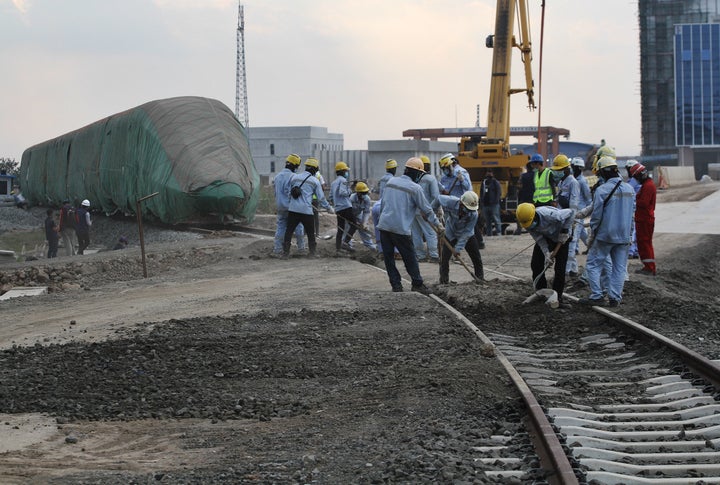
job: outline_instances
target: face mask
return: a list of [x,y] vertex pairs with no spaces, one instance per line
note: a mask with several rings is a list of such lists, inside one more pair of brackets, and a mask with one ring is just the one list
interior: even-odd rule
[[564,172],[560,171],[557,171],[553,170],[552,173],[553,178],[557,181],[561,180],[564,176],[565,175]]
[[528,228],[529,229],[533,229],[537,227],[538,225],[538,221],[535,219]]
[[450,176],[452,174],[452,170],[448,167],[444,167],[446,168],[443,168],[443,172],[446,176]]

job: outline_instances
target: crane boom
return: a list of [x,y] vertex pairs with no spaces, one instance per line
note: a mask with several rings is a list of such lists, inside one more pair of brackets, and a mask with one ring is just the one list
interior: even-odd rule
[[[497,0],[494,34],[487,38],[485,46],[493,48],[490,90],[488,105],[488,125],[486,137],[461,137],[458,155],[458,163],[469,171],[474,190],[480,194],[481,183],[488,169],[492,169],[496,178],[500,181],[503,190],[504,208],[501,212],[505,216],[511,216],[517,203],[517,181],[529,159],[527,155],[512,155],[509,148],[510,126],[510,98],[512,94],[526,93],[530,110],[535,109],[534,92],[534,83],[531,69],[532,53],[529,29],[529,17],[526,0]],[[524,66],[525,88],[511,89],[511,70],[512,52],[514,48],[519,49]],[[519,28],[516,36],[514,30],[517,22]]]

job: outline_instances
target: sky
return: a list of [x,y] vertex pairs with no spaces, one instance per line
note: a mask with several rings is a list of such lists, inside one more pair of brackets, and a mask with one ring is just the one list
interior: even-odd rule
[[[450,128],[475,126],[479,104],[481,125],[486,127],[492,50],[485,47],[485,37],[494,30],[495,0],[243,0],[249,126],[320,126],[344,135],[345,149],[367,149],[367,140],[397,140],[409,128]],[[152,100],[181,96],[201,96],[217,99],[235,111],[237,0],[0,0],[0,156],[20,160],[26,148]],[[636,156],[640,151],[640,101],[637,2],[633,0],[546,0],[542,56],[540,50],[541,0],[528,0],[536,93],[541,103],[541,124],[570,129],[570,141],[598,143],[603,139],[621,155]],[[538,111],[529,112],[524,94],[513,95],[511,102],[511,126],[537,126]],[[513,57],[512,88],[525,87],[518,51]],[[512,138],[515,143],[529,143],[530,139]],[[542,57],[542,84],[537,75]]]

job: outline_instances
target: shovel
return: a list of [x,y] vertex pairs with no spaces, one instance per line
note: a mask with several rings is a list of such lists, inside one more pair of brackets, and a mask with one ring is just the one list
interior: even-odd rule
[[544,268],[540,274],[533,280],[533,290],[537,292],[537,283],[549,268],[554,260],[554,259],[563,244],[564,243],[558,242],[553,250],[549,259],[545,264]]

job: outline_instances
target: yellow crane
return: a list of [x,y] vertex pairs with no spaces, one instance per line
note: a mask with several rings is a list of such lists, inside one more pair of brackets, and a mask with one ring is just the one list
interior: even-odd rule
[[[486,46],[493,49],[488,115],[487,133],[485,137],[461,137],[457,160],[468,171],[475,191],[480,194],[480,186],[487,170],[492,168],[495,178],[502,184],[504,204],[501,208],[502,218],[507,221],[513,216],[517,201],[517,182],[529,159],[528,155],[510,153],[509,143],[510,129],[510,95],[518,93],[526,93],[530,111],[535,109],[534,92],[534,84],[531,68],[532,53],[529,29],[529,15],[526,0],[497,0],[495,30],[486,40]],[[519,49],[524,67],[525,87],[514,89],[510,87],[512,53],[515,48]],[[517,37],[514,32],[516,21],[518,25]]]

